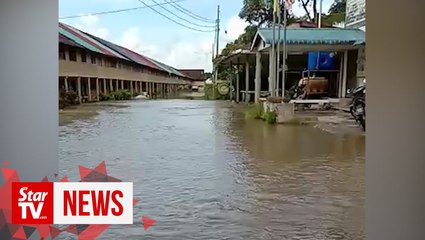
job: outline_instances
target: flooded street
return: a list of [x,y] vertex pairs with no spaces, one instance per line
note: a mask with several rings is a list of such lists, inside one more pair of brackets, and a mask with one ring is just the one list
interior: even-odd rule
[[[311,126],[273,126],[261,121],[245,121],[243,113],[225,102],[178,100],[158,101],[137,101],[124,103],[126,107],[107,106],[100,108],[97,115],[77,119],[61,126],[59,139],[60,175],[67,175],[71,181],[79,181],[78,164],[92,168],[105,159],[109,175],[133,183],[135,196],[139,201],[134,210],[136,226],[110,226],[100,239],[325,239],[364,239],[364,136],[341,136],[329,134]],[[142,214],[158,221],[148,231],[144,231],[140,221]]]

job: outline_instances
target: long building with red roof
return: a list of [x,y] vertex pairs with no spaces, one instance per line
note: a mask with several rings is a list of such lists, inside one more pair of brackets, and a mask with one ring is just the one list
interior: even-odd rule
[[190,77],[185,75],[176,69],[165,64],[136,52],[70,26],[59,22],[59,87],[68,91],[72,90],[77,91],[80,101],[96,101],[100,100],[101,95],[107,95],[112,92],[122,89],[126,89],[136,93],[147,92],[150,96],[165,97],[176,92],[180,85],[185,87],[190,85]]

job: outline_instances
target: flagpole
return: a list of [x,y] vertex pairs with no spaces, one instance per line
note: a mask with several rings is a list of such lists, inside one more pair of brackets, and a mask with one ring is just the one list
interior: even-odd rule
[[278,25],[277,50],[277,61],[276,78],[276,82],[275,80],[276,88],[276,96],[279,96],[279,77],[280,59],[280,49],[281,31],[281,15],[280,4],[280,0],[278,4],[279,4],[277,12],[278,19],[277,21]]
[[[272,26],[273,32],[272,43],[271,55],[272,53],[271,59],[270,57],[271,61],[270,64],[272,64],[270,76],[271,77],[270,82],[271,86],[270,87],[271,92],[271,96],[275,96],[274,91],[275,93],[274,85],[276,84],[274,84],[276,80],[275,78],[276,66],[275,47],[276,33],[275,35],[276,15],[276,5],[274,2],[273,7],[273,21]],[[278,0],[273,0],[276,1]]]
[[286,73],[286,69],[287,51],[287,43],[286,45],[287,39],[287,7],[286,0],[284,0],[284,5],[283,3],[284,9],[284,13],[283,26],[284,30],[283,35],[283,57],[282,66],[283,64],[282,73],[282,98],[286,97],[285,96],[285,89]]

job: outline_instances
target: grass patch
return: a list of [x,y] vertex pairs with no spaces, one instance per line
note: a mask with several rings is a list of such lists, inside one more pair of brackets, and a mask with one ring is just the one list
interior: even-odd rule
[[272,111],[268,111],[270,112],[266,112],[263,114],[264,118],[265,121],[270,124],[275,124],[277,121],[277,116],[276,112]]
[[248,106],[246,111],[245,112],[245,118],[248,119],[262,119],[263,117],[264,112],[263,108],[261,104],[252,104]]

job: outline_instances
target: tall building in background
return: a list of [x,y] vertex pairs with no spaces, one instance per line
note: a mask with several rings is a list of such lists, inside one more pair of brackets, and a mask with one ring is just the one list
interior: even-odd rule
[[346,0],[346,28],[354,28],[361,29],[365,31],[366,29],[366,0]]
[[[366,0],[346,0],[346,13],[345,28],[353,28],[360,29],[366,32]],[[365,50],[365,46],[359,47],[357,58],[357,85],[361,85],[363,81],[366,77],[366,72],[365,65],[366,59]]]

